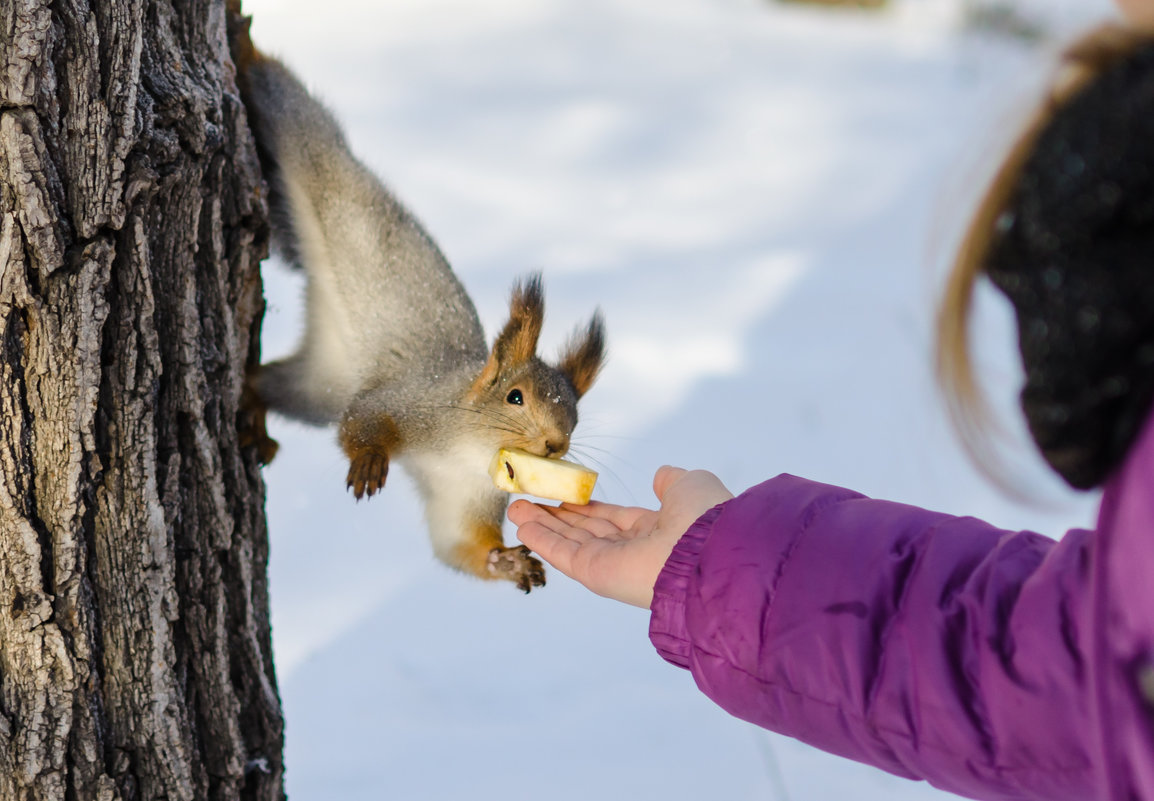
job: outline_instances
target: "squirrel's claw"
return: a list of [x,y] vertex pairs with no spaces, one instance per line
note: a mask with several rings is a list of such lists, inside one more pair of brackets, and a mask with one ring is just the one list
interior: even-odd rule
[[253,443],[257,449],[257,455],[261,465],[267,465],[272,462],[279,450],[279,442],[266,435],[258,439]]
[[536,559],[529,556],[527,570],[519,576],[516,581],[516,586],[525,593],[528,594],[533,587],[543,587],[546,583],[544,566]]
[[255,448],[260,465],[268,465],[274,458],[280,445],[268,435],[266,421],[268,409],[267,404],[247,380],[242,390],[238,413],[239,444],[241,448]]
[[388,471],[388,454],[373,451],[360,454],[351,460],[347,478],[347,487],[352,490],[355,497],[359,502],[366,495],[370,497],[384,487]]
[[544,567],[540,561],[531,555],[530,550],[524,546],[516,546],[508,548],[494,548],[489,554],[488,568],[491,573],[513,581],[520,590],[528,594],[533,587],[544,587],[546,582]]
[[389,454],[399,440],[395,424],[389,416],[382,414],[346,413],[339,430],[340,444],[351,462],[347,476],[347,485],[358,501],[366,495],[371,496],[384,487],[389,467]]

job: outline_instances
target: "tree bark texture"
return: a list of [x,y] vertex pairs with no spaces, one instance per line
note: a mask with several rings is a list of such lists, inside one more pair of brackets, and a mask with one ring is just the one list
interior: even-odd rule
[[268,242],[258,163],[230,64],[223,0],[0,0],[0,800],[282,799],[282,719],[271,656],[263,485],[255,450],[240,444],[241,398],[245,370],[256,363],[263,303],[258,266]]

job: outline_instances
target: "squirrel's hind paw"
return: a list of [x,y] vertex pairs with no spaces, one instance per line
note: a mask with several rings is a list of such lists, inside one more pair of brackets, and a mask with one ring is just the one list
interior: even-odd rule
[[270,464],[275,457],[279,449],[279,443],[269,436],[262,423],[259,427],[245,427],[241,429],[239,436],[239,443],[241,448],[255,448],[259,463],[263,466]]
[[388,455],[378,451],[363,451],[351,459],[347,479],[347,487],[352,490],[355,497],[358,501],[366,495],[370,497],[384,487],[388,471]]
[[256,448],[258,459],[261,465],[267,465],[272,462],[278,451],[279,443],[268,435],[266,424],[268,406],[247,380],[242,392],[238,413],[238,436],[240,448]]
[[530,592],[532,588],[545,586],[545,571],[541,562],[532,556],[528,548],[524,546],[494,548],[489,552],[487,570],[495,576],[513,581],[519,589],[526,593]]

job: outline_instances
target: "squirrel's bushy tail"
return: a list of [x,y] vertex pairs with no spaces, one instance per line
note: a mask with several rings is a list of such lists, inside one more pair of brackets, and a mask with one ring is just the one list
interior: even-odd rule
[[250,18],[239,14],[239,0],[228,0],[228,27],[230,48],[237,71],[237,82],[253,131],[262,168],[270,187],[270,206],[275,245],[288,262],[299,266],[302,257],[301,248],[309,244],[329,244],[336,235],[321,219],[331,219],[332,186],[344,187],[346,191],[372,195],[377,188],[350,151],[342,129],[329,110],[311,94],[283,63],[255,48],[249,33]]
[[299,141],[304,137],[348,154],[348,147],[340,126],[332,115],[279,60],[260,51],[253,43],[250,33],[251,18],[240,13],[240,0],[226,0],[230,52],[237,70],[237,83],[251,119],[251,123],[258,134],[258,143],[270,143],[278,154],[281,149],[276,145],[286,140]]

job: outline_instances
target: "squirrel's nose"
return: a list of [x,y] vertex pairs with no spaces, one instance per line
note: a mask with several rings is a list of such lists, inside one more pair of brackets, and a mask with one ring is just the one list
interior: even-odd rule
[[568,437],[560,439],[548,439],[545,443],[545,456],[550,457],[557,455],[562,455],[568,450],[569,444]]

